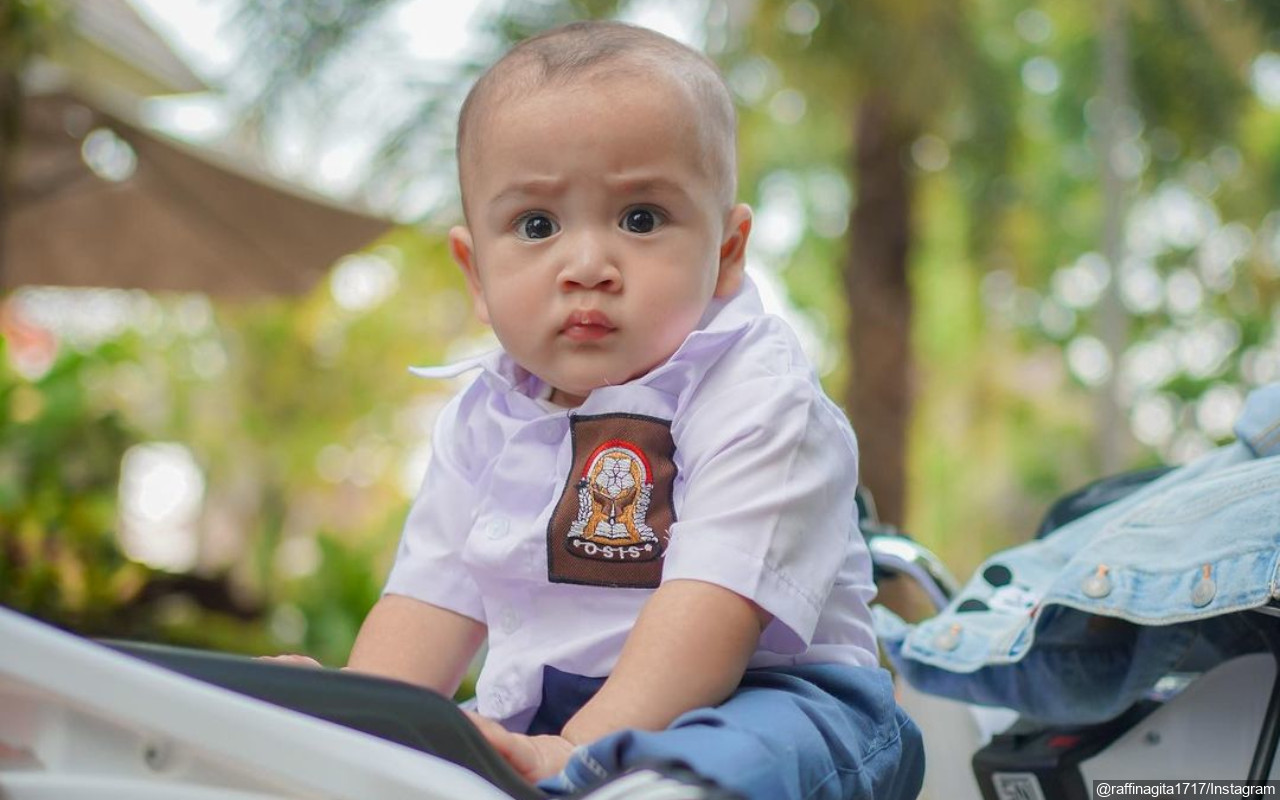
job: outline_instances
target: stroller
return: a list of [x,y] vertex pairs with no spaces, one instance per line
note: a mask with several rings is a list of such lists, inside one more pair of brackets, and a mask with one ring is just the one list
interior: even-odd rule
[[[991,557],[962,589],[928,549],[876,521],[870,502],[859,507],[881,590],[876,628],[900,682],[900,701],[924,732],[926,755],[925,797],[963,800],[1087,800],[1095,781],[1241,781],[1256,785],[1280,777],[1275,761],[1280,734],[1280,412],[1280,385],[1270,385],[1252,394],[1237,429],[1238,441],[1183,467],[1138,471],[1099,480],[1053,504],[1030,543]],[[1171,550],[1197,565],[1195,569],[1169,568]],[[1105,567],[1127,557],[1126,570]],[[1037,575],[1032,567],[1047,563],[1052,567]],[[1098,564],[1095,573],[1077,569]]]
[[[1167,780],[1189,776],[1204,779],[1260,781],[1280,779],[1275,757],[1280,734],[1280,607],[1274,603],[1237,613],[1243,623],[1256,629],[1261,650],[1220,662],[1189,663],[1159,680],[1144,697],[1112,719],[1089,724],[1056,724],[1023,717],[1010,708],[980,705],[926,693],[899,678],[899,701],[923,730],[926,752],[926,776],[922,797],[942,800],[1090,800],[1093,780]],[[928,549],[901,534],[869,524],[868,542],[878,571],[877,584],[893,593],[900,608],[939,613],[959,591],[958,583]],[[1086,499],[1086,505],[1142,475],[1124,475],[1091,486],[1063,502]]]

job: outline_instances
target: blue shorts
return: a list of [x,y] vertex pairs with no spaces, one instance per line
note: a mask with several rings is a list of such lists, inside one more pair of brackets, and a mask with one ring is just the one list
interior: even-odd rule
[[[831,665],[806,665],[748,670],[736,693],[718,707],[697,709],[679,716],[664,732],[622,730],[576,750],[563,772],[539,785],[553,795],[574,792],[635,765],[665,761],[681,761],[696,772],[753,800],[850,800],[855,797],[882,800],[914,800],[920,791],[925,768],[920,730],[895,703],[890,675],[882,669]],[[566,722],[603,685],[603,679],[579,677],[548,667],[544,669],[544,698],[531,724],[529,734],[558,734]]]

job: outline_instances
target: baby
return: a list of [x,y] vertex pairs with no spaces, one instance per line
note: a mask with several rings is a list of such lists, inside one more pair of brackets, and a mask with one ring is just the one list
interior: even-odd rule
[[524,776],[552,792],[570,792],[643,762],[675,761],[728,790],[749,798],[915,797],[923,774],[919,733],[894,702],[889,677],[879,666],[867,605],[874,592],[868,555],[853,518],[857,466],[855,438],[841,411],[824,395],[791,330],[764,311],[743,267],[752,211],[735,202],[735,114],[729,91],[708,58],[658,33],[618,23],[575,23],[516,45],[475,84],[460,113],[457,154],[466,225],[449,231],[450,250],[466,277],[476,314],[496,332],[501,350],[460,364],[416,371],[426,377],[479,376],[440,414],[429,467],[384,592],[360,631],[348,666],[452,693],[484,640],[489,649],[477,686],[477,725]]

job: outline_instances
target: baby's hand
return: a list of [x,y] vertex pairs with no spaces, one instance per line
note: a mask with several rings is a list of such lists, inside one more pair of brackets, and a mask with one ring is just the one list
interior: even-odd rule
[[532,783],[557,774],[563,769],[575,746],[563,737],[548,735],[529,736],[510,732],[497,723],[470,711],[465,711],[467,715],[489,742],[524,779]]
[[315,659],[308,656],[296,654],[285,654],[274,656],[263,656],[256,659],[282,664],[315,668],[323,668],[323,665]]

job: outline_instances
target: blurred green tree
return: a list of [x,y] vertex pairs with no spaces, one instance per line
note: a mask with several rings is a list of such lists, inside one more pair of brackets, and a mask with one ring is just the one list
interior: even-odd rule
[[[1247,388],[1276,378],[1277,328],[1273,313],[1276,284],[1275,218],[1276,106],[1259,82],[1259,69],[1275,57],[1276,19],[1266,3],[1219,7],[1210,15],[1203,3],[1119,3],[1124,13],[1105,20],[1100,6],[1005,3],[980,3],[982,44],[1015,91],[1013,149],[1006,169],[975,182],[962,137],[952,138],[950,167],[929,177],[927,218],[936,221],[976,206],[978,188],[998,213],[982,216],[983,235],[948,240],[945,254],[926,233],[919,276],[957,272],[943,263],[967,257],[969,278],[917,282],[922,314],[916,341],[930,381],[916,425],[929,434],[913,443],[913,485],[912,524],[937,543],[959,525],[971,539],[948,544],[953,563],[970,566],[1020,532],[1030,532],[1041,509],[1064,488],[1111,470],[1099,438],[1115,438],[1120,464],[1184,461],[1230,435],[1229,423]],[[1118,101],[1108,95],[1101,32],[1109,27],[1124,64]],[[1123,410],[1119,429],[1107,432],[1095,412],[1095,397],[1113,392]],[[1109,301],[1119,322],[1100,320]]]
[[[63,17],[64,7],[56,0],[13,0],[0,7],[0,245],[3,241],[7,193],[4,189],[11,183],[11,173],[20,130],[23,93],[21,79],[24,70],[36,56],[47,50]],[[0,271],[4,267],[0,257]]]

